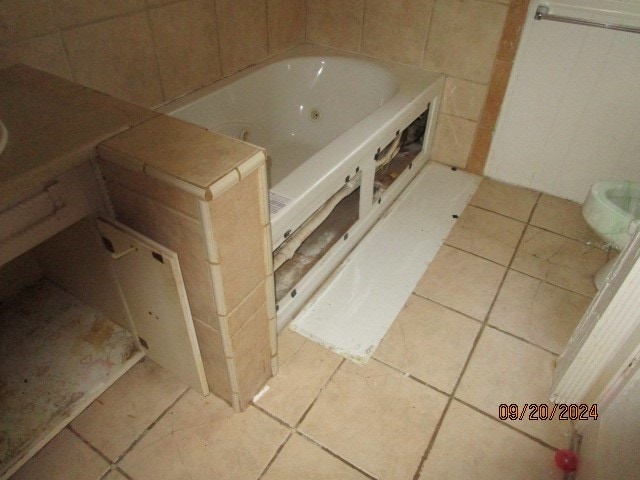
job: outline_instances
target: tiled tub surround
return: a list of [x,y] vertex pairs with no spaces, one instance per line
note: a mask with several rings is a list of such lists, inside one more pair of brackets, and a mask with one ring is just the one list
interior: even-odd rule
[[[367,366],[361,368],[287,329],[280,334],[280,372],[268,382],[269,390],[239,416],[216,397],[198,397],[148,360],[137,365],[16,475],[16,479],[66,479],[75,471],[79,480],[159,480],[181,478],[257,479],[276,480],[311,478],[422,480],[440,478],[494,480],[563,479],[553,462],[554,449],[568,447],[572,430],[567,422],[532,421],[503,422],[498,419],[499,403],[546,403],[556,356],[592,297],[574,288],[592,279],[593,272],[581,267],[585,261],[595,269],[607,258],[587,242],[591,240],[577,204],[485,179]],[[515,262],[517,257],[534,254],[547,265],[547,272],[559,265],[571,273],[571,278],[533,276]],[[553,248],[566,253],[549,257],[547,247],[528,240],[527,230],[535,228],[556,239]],[[153,410],[140,408],[151,395],[155,400]]]
[[[283,328],[370,229],[428,161],[435,130],[435,120],[440,105],[444,80],[442,75],[314,45],[303,45],[199,90],[161,108],[172,116],[229,136],[242,139],[265,148],[269,158],[267,170],[271,203],[270,221],[273,246],[285,248],[302,231],[317,231],[323,215],[313,216],[346,190],[355,200],[354,218],[343,232],[326,231],[324,239],[343,238],[330,244],[327,249],[311,258],[312,265],[299,275],[293,270],[303,263],[296,258],[275,251],[276,289],[285,293],[277,297],[278,327]],[[290,273],[288,287],[283,292],[281,280],[286,270]],[[387,165],[383,165],[385,147],[392,158]],[[386,172],[391,182],[384,182]],[[400,149],[392,156],[395,145]],[[338,216],[351,216],[349,211]]]
[[[109,201],[121,221],[179,254],[188,297],[211,390],[239,409],[243,409],[276,369],[275,315],[264,154],[260,149],[104,95],[60,78],[22,66],[15,66],[0,72],[0,106],[11,136],[0,162],[0,205],[3,209],[70,169],[87,164],[97,155],[112,195]],[[99,199],[93,198],[87,211],[109,212]],[[98,196],[94,190],[87,193],[88,197]]]
[[162,115],[98,145],[99,161],[117,219],[173,250],[178,254],[210,388],[215,394],[228,401],[237,409],[244,409],[277,367],[275,336],[275,318],[270,229],[266,200],[267,196],[265,156],[260,149],[210,132],[202,128]]
[[412,0],[407,2],[372,0],[214,0],[130,0],[107,6],[95,1],[6,0],[0,7],[0,17],[5,27],[0,33],[1,66],[19,61],[143,106],[157,106],[268,58],[305,41],[415,66],[446,74],[445,94],[434,151],[436,161],[466,168],[475,173],[482,173],[528,5],[528,0]]

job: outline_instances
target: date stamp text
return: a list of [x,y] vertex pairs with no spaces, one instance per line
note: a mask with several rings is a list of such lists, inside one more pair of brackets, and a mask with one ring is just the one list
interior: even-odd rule
[[572,421],[598,419],[598,404],[554,404],[550,405],[542,403],[534,403],[521,405],[517,404],[506,404],[504,403],[499,405],[498,412],[498,417],[502,420],[552,420],[556,419],[561,420]]

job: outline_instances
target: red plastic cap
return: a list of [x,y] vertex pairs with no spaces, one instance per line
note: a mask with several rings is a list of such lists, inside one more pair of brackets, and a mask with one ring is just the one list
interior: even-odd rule
[[558,468],[564,472],[569,473],[576,471],[578,467],[578,458],[577,454],[573,451],[568,449],[562,449],[555,452],[555,463]]

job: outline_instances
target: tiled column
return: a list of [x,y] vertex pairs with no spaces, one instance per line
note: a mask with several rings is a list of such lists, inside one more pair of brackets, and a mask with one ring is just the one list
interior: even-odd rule
[[219,327],[230,380],[232,405],[238,410],[244,409],[263,385],[272,375],[272,369],[277,368],[275,337],[275,320],[270,228],[266,202],[266,170],[263,153],[259,153],[212,186],[213,199],[207,202],[201,201],[200,207],[207,245],[209,267],[214,291]]

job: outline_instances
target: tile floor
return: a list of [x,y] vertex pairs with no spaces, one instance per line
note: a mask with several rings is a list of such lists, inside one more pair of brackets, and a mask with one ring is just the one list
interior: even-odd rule
[[269,391],[242,414],[236,414],[223,402],[214,397],[201,398],[148,359],[140,363],[97,400],[15,475],[16,479],[140,480],[259,479],[544,479],[563,478],[553,465],[553,449],[570,446],[571,425],[557,421],[499,421],[498,404],[546,403],[555,360],[594,294],[593,275],[608,257],[582,220],[579,205],[485,179],[367,366],[361,368],[286,329],[280,336],[281,373],[269,382]]

